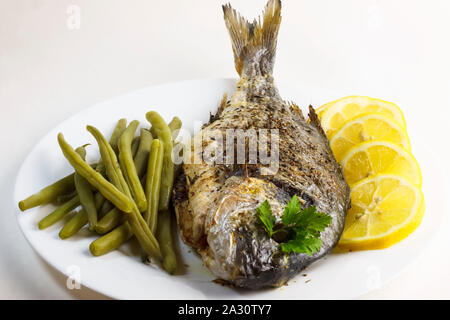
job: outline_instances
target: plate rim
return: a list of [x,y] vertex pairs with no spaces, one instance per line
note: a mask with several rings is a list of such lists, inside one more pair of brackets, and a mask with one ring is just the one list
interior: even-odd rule
[[[100,105],[109,103],[121,97],[131,96],[149,89],[156,89],[160,87],[175,85],[180,85],[184,83],[218,81],[233,81],[238,82],[238,78],[226,77],[228,78],[201,78],[187,79],[176,81],[169,81],[148,86],[125,92],[95,103],[72,114],[65,119],[61,120],[58,124],[51,128],[43,135],[39,138],[37,142],[21,162],[14,181],[14,189],[13,205],[15,209],[15,219],[22,234],[32,248],[44,262],[66,277],[71,277],[67,272],[53,263],[53,259],[49,258],[47,254],[36,246],[29,237],[25,231],[20,221],[20,214],[31,214],[31,212],[26,213],[21,211],[17,205],[18,181],[25,164],[28,162],[32,154],[39,148],[40,142],[47,139],[50,134],[66,123],[77,117],[81,113],[87,112],[96,108]],[[103,291],[97,286],[85,281],[81,280],[81,285],[86,287],[105,296],[115,299],[127,299],[118,294]],[[390,282],[404,273],[406,269],[413,263],[409,262],[398,272],[385,279],[381,283],[378,289],[383,287]],[[428,240],[425,248],[428,247],[441,229],[439,223],[439,229],[433,234],[428,236]],[[312,87],[300,83],[290,84],[293,85],[298,85],[304,88]],[[354,298],[356,298],[375,290],[369,289]],[[443,207],[448,209],[448,201],[443,201]],[[425,250],[415,257],[414,261],[418,260]],[[446,179],[442,179],[443,183],[450,184]],[[439,218],[441,222],[444,216],[441,214]],[[199,298],[199,300],[206,300],[209,298]],[[242,296],[237,296],[236,299],[243,298]],[[276,84],[283,84],[282,80]],[[157,297],[152,299],[159,300]],[[34,208],[30,210],[35,210],[38,208]],[[267,299],[259,297],[258,299]]]

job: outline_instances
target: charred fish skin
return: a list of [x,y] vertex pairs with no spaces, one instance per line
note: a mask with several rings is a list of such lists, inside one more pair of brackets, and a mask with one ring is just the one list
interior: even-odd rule
[[[279,137],[278,168],[272,172],[260,163],[231,164],[209,164],[204,161],[201,153],[192,153],[190,160],[183,165],[183,172],[178,178],[174,188],[173,201],[181,236],[184,242],[196,249],[209,269],[218,277],[238,287],[254,289],[281,286],[307,266],[326,255],[336,245],[343,230],[346,213],[350,206],[350,191],[339,166],[336,162],[314,109],[310,106],[309,123],[295,103],[287,103],[280,97],[272,75],[278,31],[281,20],[281,1],[270,0],[266,6],[261,22],[256,20],[250,24],[228,5],[223,6],[225,22],[231,37],[236,69],[241,77],[229,102],[224,98],[217,112],[199,133],[203,147],[215,143],[209,132],[219,132],[225,140],[227,129],[255,130],[264,129],[278,130]],[[333,221],[321,234],[322,245],[321,250],[311,256],[304,254],[286,254],[282,252],[280,244],[268,236],[255,210],[264,200],[268,201],[279,222],[285,205],[294,194],[298,196],[304,208],[315,205],[317,209],[330,215]],[[270,137],[269,145],[275,142]]]

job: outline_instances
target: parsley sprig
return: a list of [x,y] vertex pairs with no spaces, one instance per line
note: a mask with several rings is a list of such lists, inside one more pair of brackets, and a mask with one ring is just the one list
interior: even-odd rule
[[320,233],[332,222],[332,217],[327,214],[322,212],[318,212],[316,206],[311,206],[302,210],[300,202],[295,194],[285,207],[281,220],[282,224],[276,224],[276,217],[272,212],[270,205],[266,199],[256,210],[260,219],[264,226],[269,236],[280,242],[282,251],[286,253],[303,253],[310,255],[319,251],[322,244],[320,237]]

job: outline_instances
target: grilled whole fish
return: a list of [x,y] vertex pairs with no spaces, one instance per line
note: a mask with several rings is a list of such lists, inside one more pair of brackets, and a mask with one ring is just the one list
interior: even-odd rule
[[[231,37],[236,69],[240,76],[236,90],[228,103],[225,97],[217,112],[193,139],[200,139],[203,148],[213,144],[218,140],[209,136],[210,132],[220,132],[225,139],[227,129],[257,130],[262,129],[279,130],[278,167],[271,171],[267,166],[260,163],[209,163],[202,158],[202,152],[192,152],[190,161],[186,161],[174,187],[173,200],[178,224],[183,241],[197,250],[207,267],[218,277],[235,286],[255,289],[265,287],[277,287],[284,284],[308,265],[327,254],[337,243],[343,230],[346,213],[350,206],[349,188],[338,165],[335,160],[326,137],[313,108],[309,108],[309,122],[304,118],[300,109],[294,104],[283,101],[274,83],[272,75],[278,31],[281,19],[281,4],[279,0],[270,0],[266,6],[262,21],[247,22],[229,5],[223,6],[225,22]],[[284,254],[278,241],[269,237],[255,210],[264,200],[268,201],[279,222],[286,204],[294,194],[299,197],[303,209],[315,204],[318,210],[332,216],[332,222],[321,234],[322,245],[321,250],[311,256],[299,253]],[[248,157],[250,152],[247,142],[244,147]],[[268,146],[276,142],[270,136]]]

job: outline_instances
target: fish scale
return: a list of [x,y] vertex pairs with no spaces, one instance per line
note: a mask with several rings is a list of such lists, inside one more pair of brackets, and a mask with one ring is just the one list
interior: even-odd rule
[[[178,224],[183,241],[196,249],[209,269],[219,278],[232,285],[252,289],[281,286],[307,266],[327,254],[336,245],[343,230],[346,213],[350,206],[350,190],[332,153],[327,139],[313,108],[309,107],[309,122],[306,121],[300,109],[293,103],[284,101],[276,88],[272,74],[278,30],[281,19],[281,4],[279,0],[270,0],[266,6],[262,21],[248,22],[228,5],[223,6],[225,22],[231,37],[236,69],[241,77],[229,102],[222,102],[217,112],[194,138],[202,138],[202,145],[207,146],[214,142],[210,132],[220,132],[225,141],[227,129],[255,130],[264,129],[277,129],[279,133],[279,166],[275,174],[264,174],[266,166],[260,163],[228,164],[213,164],[202,161],[202,152],[193,153],[190,163],[186,162],[174,186],[173,200]],[[279,222],[285,206],[293,194],[298,196],[303,208],[315,205],[318,210],[332,216],[332,222],[321,234],[322,248],[311,256],[300,253],[283,254],[280,244],[268,236],[255,210],[267,199]],[[269,136],[268,147],[275,142]],[[246,143],[244,152],[249,153],[249,147]],[[192,164],[192,159],[197,159],[200,164]]]

